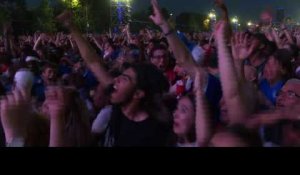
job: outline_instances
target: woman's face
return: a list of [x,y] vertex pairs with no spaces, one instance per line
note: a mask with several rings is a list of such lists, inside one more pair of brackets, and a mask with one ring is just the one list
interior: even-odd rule
[[178,136],[186,136],[190,133],[193,128],[194,131],[195,127],[195,111],[194,106],[192,102],[189,98],[185,97],[183,97],[183,98],[179,100],[177,107],[173,114],[173,129],[174,133]]

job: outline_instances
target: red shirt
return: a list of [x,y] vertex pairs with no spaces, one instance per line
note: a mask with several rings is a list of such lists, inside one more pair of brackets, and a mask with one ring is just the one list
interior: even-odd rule
[[0,66],[0,73],[3,73],[7,71],[9,67],[8,65],[2,64]]
[[173,85],[176,83],[176,74],[173,69],[168,69],[170,70],[165,71],[165,75],[172,86]]

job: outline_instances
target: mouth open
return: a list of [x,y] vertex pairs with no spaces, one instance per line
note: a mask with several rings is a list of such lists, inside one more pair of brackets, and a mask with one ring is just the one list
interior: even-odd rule
[[173,124],[173,128],[178,128],[180,124],[178,122],[174,121]]

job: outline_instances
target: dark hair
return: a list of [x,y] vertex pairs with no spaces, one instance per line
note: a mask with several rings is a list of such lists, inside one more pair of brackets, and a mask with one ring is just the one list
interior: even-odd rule
[[161,42],[164,43],[168,48],[169,46],[169,44],[167,38],[163,37],[165,38],[161,38],[160,40],[160,44]]
[[291,44],[289,45],[290,49],[289,47],[292,57],[294,57],[295,58],[299,56],[299,49],[297,45],[295,44]]
[[154,54],[155,51],[159,50],[163,50],[167,51],[167,48],[165,46],[161,45],[156,45],[150,52],[149,57],[152,58]]
[[219,66],[219,61],[217,52],[214,51],[209,57],[210,57],[206,63],[205,67],[206,66],[212,68],[218,68]]
[[147,112],[151,116],[157,116],[161,115],[157,112],[160,112],[165,109],[161,109],[165,106],[163,105],[162,104],[162,95],[167,92],[169,91],[169,86],[170,86],[168,81],[161,71],[153,65],[152,64],[144,63],[141,63],[137,64],[128,64],[126,69],[132,68],[135,71],[136,75],[137,89],[144,91],[145,95],[144,99],[141,102],[141,103],[140,107]]
[[[170,111],[175,111],[177,107],[178,102],[177,98],[173,98],[172,96],[165,96],[168,97],[164,99],[164,102]],[[185,98],[187,98],[192,102],[195,114],[196,116],[196,105],[195,98],[194,94],[190,93],[188,93],[181,97],[180,99]],[[191,127],[194,129],[191,129],[189,133],[187,134],[187,138],[189,142],[195,142],[196,140],[196,131],[195,127]],[[173,131],[169,137],[168,144],[168,145],[173,146],[177,144],[178,142],[178,137]],[[169,127],[172,127],[173,123],[173,117],[172,117],[170,122],[168,122],[172,125]]]
[[149,43],[153,43],[155,45],[159,44],[159,41],[155,39],[151,39],[150,38]]
[[209,44],[209,40],[205,39],[201,39],[199,42],[199,44],[201,47],[207,44]]
[[78,92],[74,90],[75,91],[72,91],[70,95],[71,99],[70,98],[67,110],[68,109],[66,113],[66,117],[65,132],[64,131],[67,146],[73,146],[77,147],[84,146],[90,146],[91,142],[90,125],[90,120],[89,116],[88,111],[84,103],[80,98]]
[[[187,94],[182,97],[181,96],[181,100],[183,98],[188,98],[191,102],[193,106],[195,116],[196,114],[196,98],[194,94],[193,93],[189,93]],[[188,136],[188,140],[191,142],[195,142],[196,140],[196,130],[195,121],[194,124],[193,130],[190,131],[187,136]],[[193,117],[196,118],[196,116]]]
[[47,68],[51,68],[52,69],[57,70],[57,66],[55,64],[49,63],[45,63],[42,68],[42,72],[44,72]]
[[292,69],[293,70],[291,61],[292,57],[292,54],[286,49],[282,49],[278,50],[272,55],[277,62],[278,60],[278,62],[286,72],[284,76],[284,80],[285,78],[286,80],[292,77],[293,77],[293,73]]
[[263,44],[267,45],[269,41],[265,35],[261,33],[256,33],[252,35],[252,36],[258,40]]
[[268,57],[273,54],[273,53],[277,51],[278,47],[277,49],[277,46],[275,42],[267,41],[269,42],[266,42],[265,50],[262,52],[264,52],[263,56]]

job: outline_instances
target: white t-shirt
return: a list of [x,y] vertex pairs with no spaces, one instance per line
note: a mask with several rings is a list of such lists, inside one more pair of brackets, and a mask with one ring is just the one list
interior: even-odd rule
[[198,147],[196,142],[192,143],[185,144],[177,143],[176,145],[177,147],[186,148],[193,148]]
[[296,70],[296,74],[299,78],[300,76],[300,66],[298,66],[298,68]]
[[95,134],[102,134],[106,129],[110,120],[112,111],[112,106],[107,106],[103,108],[97,116],[92,125],[92,133]]
[[192,55],[194,59],[194,60],[197,64],[201,64],[203,62],[205,54],[205,52],[203,48],[197,45],[197,46],[194,47],[192,51]]

